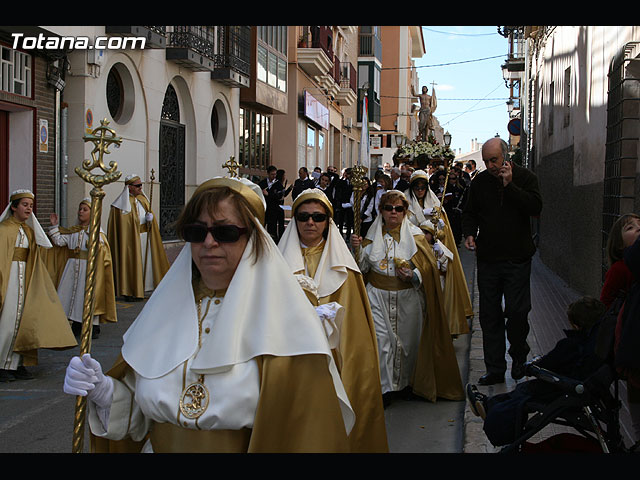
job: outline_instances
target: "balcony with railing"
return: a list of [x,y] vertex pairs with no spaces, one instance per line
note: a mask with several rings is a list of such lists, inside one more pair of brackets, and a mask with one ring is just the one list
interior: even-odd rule
[[320,26],[312,26],[308,27],[303,27],[303,33],[298,43],[297,56],[298,63],[302,69],[312,77],[320,77],[330,73],[334,65],[334,54],[332,46],[332,33],[330,27]]
[[167,39],[166,58],[178,64],[187,69],[194,71],[213,71],[214,67],[215,43],[215,27],[211,26],[174,26]]
[[145,48],[155,48],[162,49],[166,47],[167,37],[165,26],[105,26],[105,31],[107,34],[131,37],[146,37]]
[[362,26],[359,35],[359,57],[373,57],[382,62],[382,43],[374,28],[368,27],[369,28]]
[[218,37],[216,53],[214,55],[214,70],[211,75],[212,79],[223,83],[232,87],[248,87],[250,80],[250,58],[251,26],[218,26]]
[[357,101],[357,76],[355,67],[349,62],[337,62],[339,75],[337,82],[339,86],[339,90],[336,98],[341,104],[352,105]]

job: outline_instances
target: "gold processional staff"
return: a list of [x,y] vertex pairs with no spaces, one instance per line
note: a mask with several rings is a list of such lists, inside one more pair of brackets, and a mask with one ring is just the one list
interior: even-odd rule
[[[90,352],[91,342],[92,321],[94,309],[94,290],[95,284],[96,262],[98,251],[101,220],[102,203],[105,193],[101,187],[116,181],[121,177],[121,172],[117,171],[117,163],[112,161],[106,166],[103,160],[104,154],[110,154],[108,148],[112,143],[119,147],[122,139],[116,136],[115,131],[107,127],[109,123],[105,118],[97,128],[82,138],[86,142],[93,142],[95,147],[91,153],[91,160],[84,160],[81,167],[75,168],[75,172],[86,182],[92,184],[93,188],[90,193],[91,199],[91,212],[88,242],[88,254],[80,350],[80,356]],[[75,413],[73,437],[73,453],[81,453],[83,449],[84,429],[86,418],[86,397],[77,395]],[[98,167],[105,173],[96,175],[90,172]]]

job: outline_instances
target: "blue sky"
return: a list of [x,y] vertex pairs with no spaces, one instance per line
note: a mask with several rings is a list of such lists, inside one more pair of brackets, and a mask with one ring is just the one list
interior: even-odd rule
[[432,94],[432,82],[435,82],[435,90],[438,103],[435,115],[444,129],[452,134],[452,148],[464,154],[470,150],[472,138],[481,143],[497,134],[508,141],[507,125],[509,120],[506,103],[509,93],[502,76],[501,67],[507,56],[508,40],[497,33],[497,26],[466,26],[422,26],[426,52],[422,58],[415,61],[421,90],[425,84]]

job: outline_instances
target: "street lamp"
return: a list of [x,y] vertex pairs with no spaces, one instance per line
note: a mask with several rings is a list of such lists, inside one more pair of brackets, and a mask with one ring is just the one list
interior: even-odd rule
[[443,136],[443,138],[445,146],[450,146],[451,142],[451,134],[447,131]]
[[404,143],[404,135],[400,133],[396,133],[398,134],[395,134],[395,143],[397,147],[402,147]]

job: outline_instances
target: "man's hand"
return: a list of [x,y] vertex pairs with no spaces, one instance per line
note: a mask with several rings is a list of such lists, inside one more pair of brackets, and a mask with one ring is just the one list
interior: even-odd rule
[[501,178],[504,186],[506,187],[512,180],[512,166],[510,161],[505,161],[501,168],[500,169],[499,174],[499,178]]
[[465,247],[469,250],[475,250],[476,246],[474,237],[470,235],[471,236],[466,237],[465,242]]

